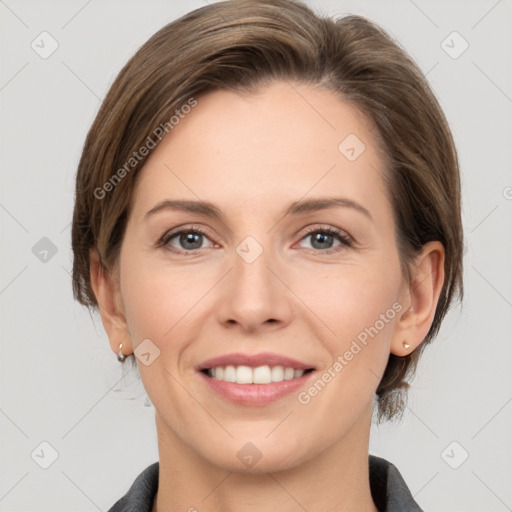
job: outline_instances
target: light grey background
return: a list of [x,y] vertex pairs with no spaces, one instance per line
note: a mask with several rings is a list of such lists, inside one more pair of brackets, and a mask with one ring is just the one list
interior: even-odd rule
[[[1,312],[0,403],[1,453],[0,502],[1,511],[105,511],[128,490],[135,477],[158,457],[153,408],[140,385],[129,385],[118,392],[121,367],[110,350],[99,315],[92,320],[87,311],[72,300],[70,233],[76,167],[84,139],[108,87],[125,62],[148,37],[172,19],[206,3],[202,0],[177,2],[109,0],[51,1],[0,0],[1,74],[0,78],[1,134],[1,194],[0,198],[1,246],[0,302]],[[372,430],[371,452],[395,462],[422,508],[432,512],[496,512],[512,510],[512,270],[512,69],[512,2],[504,0],[461,1],[339,1],[315,0],[307,3],[326,15],[363,14],[385,27],[409,51],[426,74],[447,115],[457,143],[463,175],[463,213],[466,238],[464,307],[451,310],[438,338],[422,359],[404,421],[398,425],[388,424]],[[32,40],[48,52],[51,42],[40,33],[46,30],[58,43],[58,49],[45,60],[31,48]],[[44,236],[51,240],[58,252],[44,254]],[[54,449],[59,456],[47,470],[40,466],[50,462]],[[466,41],[469,49],[454,59]]]

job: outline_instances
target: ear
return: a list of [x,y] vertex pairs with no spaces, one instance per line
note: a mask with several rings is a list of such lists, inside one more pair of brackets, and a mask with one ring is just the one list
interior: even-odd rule
[[122,351],[125,356],[131,354],[133,350],[130,337],[119,287],[118,280],[110,274],[101,262],[98,251],[95,249],[90,250],[90,275],[91,285],[98,304],[101,317],[106,332],[113,352],[118,355],[120,343],[122,346]]
[[[443,245],[437,241],[433,241],[426,244],[416,258],[411,270],[411,281],[405,289],[400,303],[404,306],[404,311],[398,321],[391,345],[391,353],[402,357],[408,355],[421,344],[427,335],[431,327],[444,281],[444,265],[445,253]],[[404,343],[410,346],[408,348],[404,347]]]

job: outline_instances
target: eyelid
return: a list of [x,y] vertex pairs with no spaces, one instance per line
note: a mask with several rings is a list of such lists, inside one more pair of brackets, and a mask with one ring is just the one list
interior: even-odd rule
[[327,232],[338,235],[338,236],[342,236],[348,239],[353,240],[351,236],[344,230],[340,228],[335,227],[331,225],[326,225],[319,224],[307,227],[303,237],[315,232]]
[[[341,245],[347,247],[351,247],[356,243],[352,236],[348,234],[345,230],[329,225],[323,225],[320,224],[308,227],[301,237],[299,243],[313,233],[327,233],[339,239]],[[336,252],[338,250],[335,248],[332,248],[324,250],[310,249],[314,251],[322,253]]]
[[[159,239],[156,246],[166,246],[171,239],[183,233],[194,232],[202,235],[209,239],[214,245],[216,243],[213,239],[209,234],[207,229],[201,226],[194,224],[184,224],[171,229],[165,232]],[[189,253],[196,252],[198,251],[186,251],[174,248],[175,251]]]
[[[324,225],[319,224],[307,227],[300,237],[296,244],[301,242],[311,234],[316,232],[327,233],[338,238],[341,246],[345,248],[350,247],[354,244],[354,240],[345,230],[329,225]],[[218,244],[209,234],[207,229],[196,224],[185,224],[176,227],[164,233],[157,243],[158,247],[166,247],[171,239],[183,233],[197,233],[209,239],[214,244]],[[185,250],[172,247],[171,251],[183,254],[199,253],[200,249],[192,250]],[[324,253],[337,252],[341,249],[332,248],[324,250],[305,248],[318,253]]]

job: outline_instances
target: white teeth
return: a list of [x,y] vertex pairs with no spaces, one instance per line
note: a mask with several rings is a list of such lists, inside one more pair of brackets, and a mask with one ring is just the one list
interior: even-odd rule
[[223,380],[227,382],[236,382],[236,371],[234,366],[230,365],[225,368],[223,373],[222,380]]
[[253,383],[258,384],[266,384],[272,382],[271,375],[271,371],[269,366],[262,366],[255,368],[253,371]]
[[266,365],[253,368],[243,365],[237,366],[229,365],[225,367],[217,367],[209,370],[209,375],[214,378],[228,382],[235,382],[239,384],[267,384],[273,382],[281,382],[284,380],[289,380],[300,377],[304,374],[304,370],[296,370],[290,367],[286,368],[282,366],[277,366],[271,367]]
[[295,370],[292,368],[286,368],[284,372],[284,380],[290,380],[294,378],[295,374]]
[[284,370],[282,366],[276,366],[272,368],[271,375],[272,382],[280,382],[285,379],[284,378]]
[[253,371],[250,367],[246,366],[238,366],[236,369],[236,382],[240,384],[249,384],[253,382]]

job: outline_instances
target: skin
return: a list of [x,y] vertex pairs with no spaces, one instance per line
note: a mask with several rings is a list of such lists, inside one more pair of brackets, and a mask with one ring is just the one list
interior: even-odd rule
[[[377,511],[370,494],[368,470],[368,446],[374,395],[390,353],[403,357],[422,342],[431,326],[444,277],[444,251],[439,241],[427,244],[414,262],[410,284],[401,271],[392,211],[382,176],[385,168],[375,131],[363,114],[331,92],[310,85],[276,82],[249,96],[218,90],[198,98],[198,106],[156,147],[137,179],[120,256],[117,279],[102,271],[95,252],[91,252],[91,279],[113,352],[131,353],[148,337],[161,353],[148,367],[137,360],[143,384],[156,410],[160,468],[159,488],[153,511],[197,510],[201,512],[260,511]],[[233,405],[210,391],[193,367],[214,356],[235,352],[257,353],[265,351],[292,356],[317,368],[315,382],[367,327],[371,326],[397,302],[402,310],[305,406],[293,393],[272,404],[256,407]],[[224,220],[170,209],[145,217],[146,213],[163,199],[207,200],[223,211]],[[284,216],[284,209],[293,201],[334,196],[348,198],[367,209],[371,218],[352,207],[339,207]],[[159,238],[177,228],[200,228],[207,234],[195,244],[174,236],[165,247],[158,247]],[[337,148],[348,134],[356,134],[367,148],[355,161],[349,161]],[[248,264],[235,250],[247,236],[252,236],[264,250],[254,262]],[[307,227],[318,227],[316,233],[329,226],[340,229],[353,243],[348,247],[335,237],[317,243]],[[246,467],[236,455],[247,442],[252,442],[263,456],[253,467]]]

